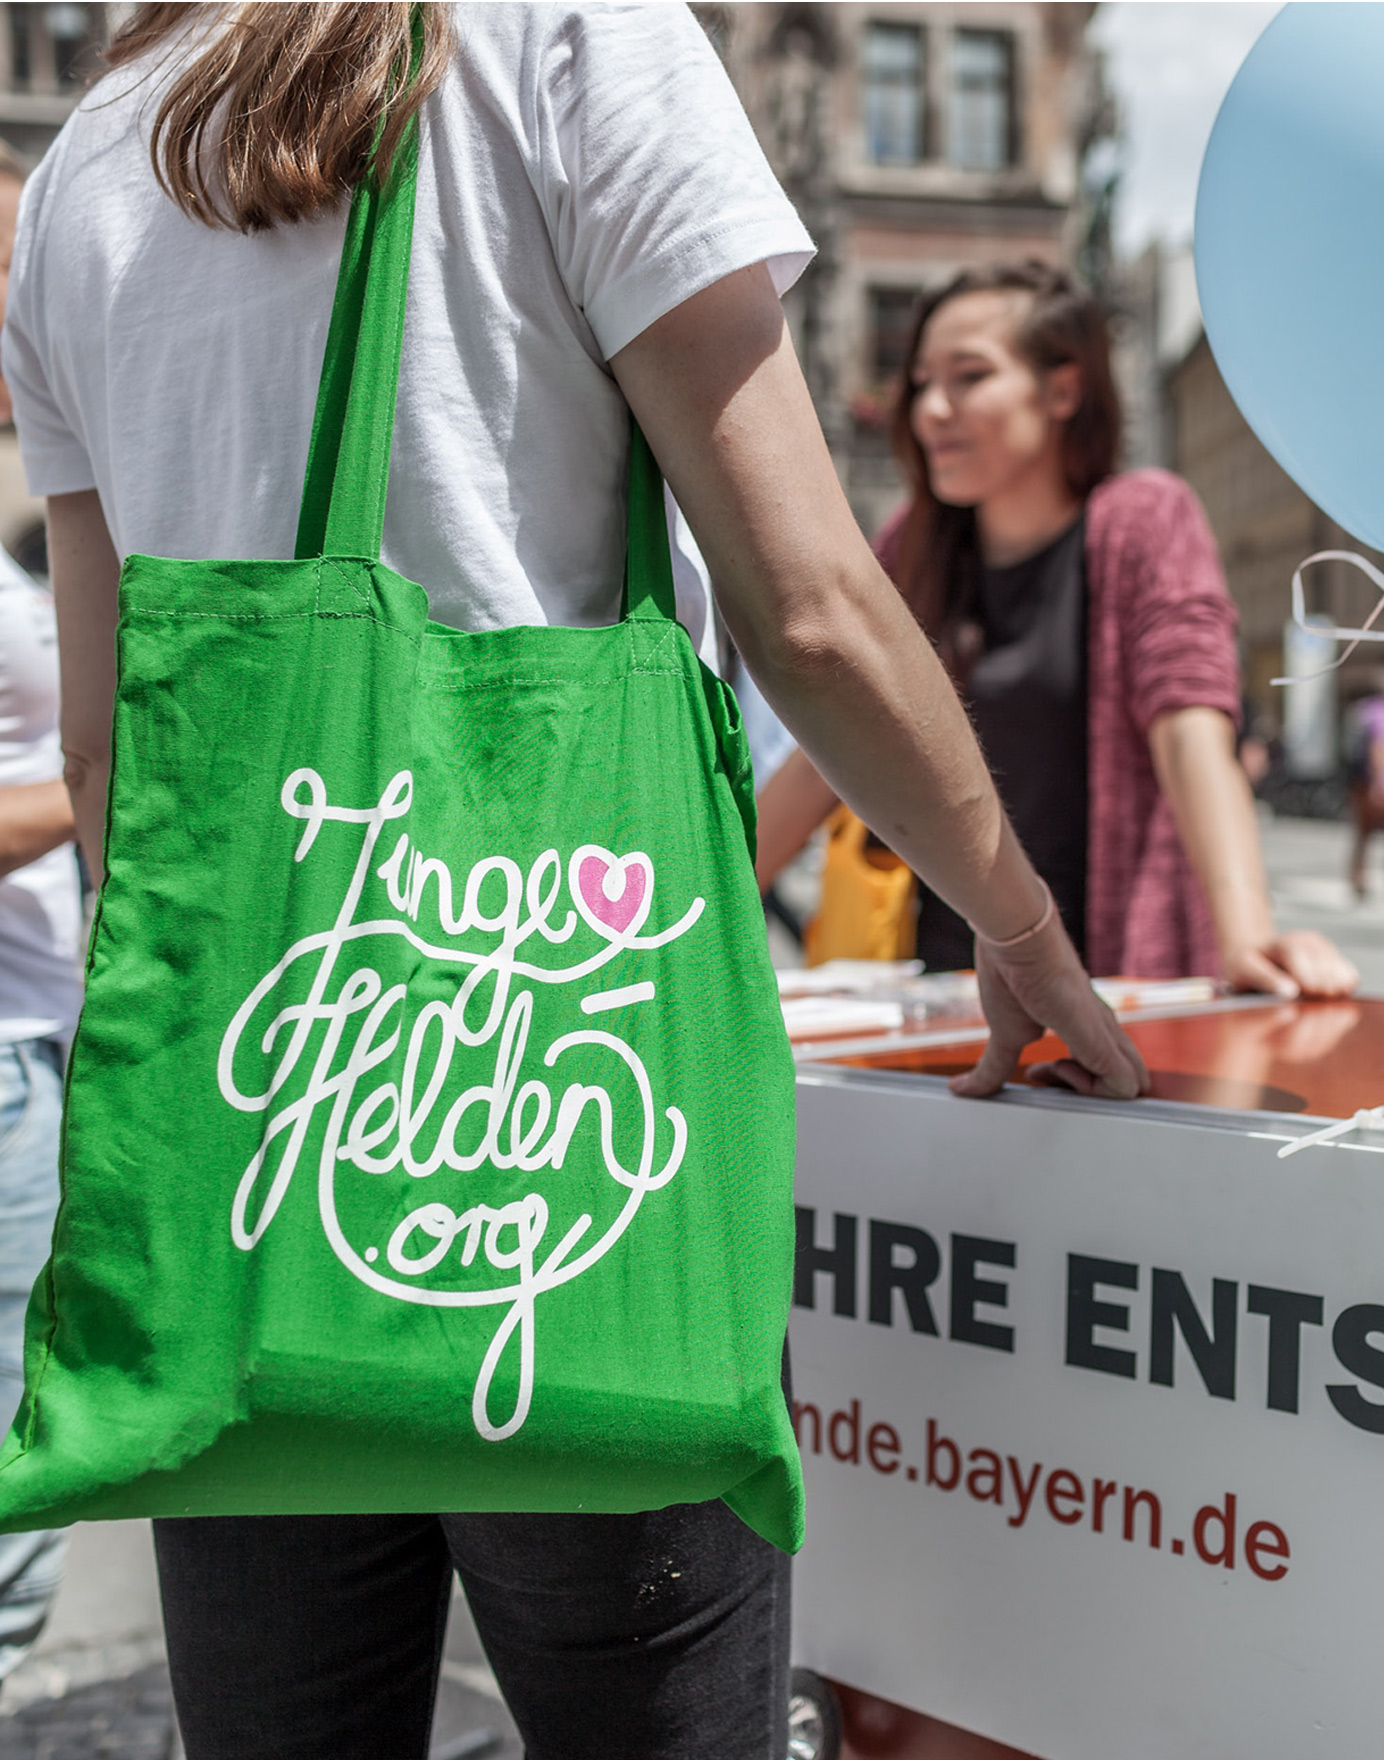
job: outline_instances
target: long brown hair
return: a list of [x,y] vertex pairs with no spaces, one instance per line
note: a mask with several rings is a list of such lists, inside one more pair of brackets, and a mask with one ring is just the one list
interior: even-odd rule
[[[113,39],[105,58],[115,68],[161,48],[188,60],[168,81],[152,128],[151,157],[160,186],[190,215],[206,224],[255,232],[334,208],[371,167],[385,177],[407,122],[445,74],[453,49],[450,7],[399,0],[313,0],[267,3],[141,5]],[[417,65],[409,78],[415,17],[422,28]]]
[[977,566],[974,511],[940,503],[932,493],[924,451],[913,430],[913,366],[927,321],[948,301],[975,292],[1015,292],[1030,296],[1022,305],[1013,341],[1017,351],[1038,374],[1071,362],[1080,368],[1082,399],[1062,431],[1062,456],[1068,487],[1081,501],[1116,468],[1122,415],[1111,368],[1108,329],[1099,303],[1061,271],[1035,260],[972,267],[923,299],[916,316],[891,418],[893,448],[914,495],[901,529],[891,571],[902,594],[953,670],[965,671],[965,655],[958,653],[958,632],[967,619]]

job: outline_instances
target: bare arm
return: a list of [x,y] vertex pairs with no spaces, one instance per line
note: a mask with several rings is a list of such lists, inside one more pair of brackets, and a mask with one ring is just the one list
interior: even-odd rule
[[1044,895],[1010,830],[963,712],[936,657],[858,531],[837,481],[766,270],[759,267],[726,278],[668,314],[618,354],[612,364],[703,550],[731,635],[767,698],[831,788],[854,807],[884,840],[987,934],[1005,939],[1037,920]]
[[48,498],[49,555],[57,610],[62,686],[61,732],[65,759],[65,776],[78,837],[95,884],[103,878],[104,815],[110,768],[111,729],[116,672],[115,636],[119,563],[107,529],[97,493],[93,490]]
[[1225,975],[1233,987],[1293,997],[1301,993],[1322,996],[1348,995],[1358,984],[1359,974],[1329,940],[1313,931],[1276,933],[1250,788],[1235,754],[1234,729],[1227,715],[1207,707],[1190,707],[1161,716],[1150,725],[1150,746],[1159,785],[1171,808],[1189,858],[1208,895]]
[[837,796],[800,749],[795,749],[770,779],[758,796],[758,829],[756,875],[762,891],[767,891],[781,870],[800,851],[815,830],[838,803]]
[[[918,874],[990,937],[1007,939],[1035,925],[1047,896],[1007,822],[964,712],[937,658],[865,543],[845,501],[812,408],[767,270],[760,266],[725,278],[665,316],[614,357],[612,366],[702,546],[728,627],[759,686],[822,776]],[[977,955],[993,1036],[978,1072],[960,1082],[964,1092],[992,1092],[1011,1072],[1018,1053],[1047,1024],[1064,1036],[1085,1073],[1066,1071],[1076,1084],[1132,1096],[1146,1078],[1136,1054],[1097,1003],[1060,925],[1055,921],[1013,956]]]
[[73,813],[66,788],[62,781],[0,787],[0,877],[13,872],[72,839],[74,835]]

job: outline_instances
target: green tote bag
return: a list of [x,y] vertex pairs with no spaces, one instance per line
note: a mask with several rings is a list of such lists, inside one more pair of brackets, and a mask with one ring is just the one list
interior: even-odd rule
[[642,436],[633,432],[624,616],[616,626],[459,632],[429,621],[425,591],[379,562],[412,228],[417,135],[410,136],[383,191],[363,183],[352,204],[321,381],[294,561],[196,561],[130,556],[122,569],[107,868],[67,1087],[61,1203],[50,1261],[29,1303],[25,1397],[0,1459],[0,1529],[139,1515],[444,1511],[631,1511],[721,1497],[758,1533],[790,1551],[801,1542],[803,1488],[780,1376],[792,1269],[793,1079],[752,871],[753,779],[736,707],[676,622],[660,476]]

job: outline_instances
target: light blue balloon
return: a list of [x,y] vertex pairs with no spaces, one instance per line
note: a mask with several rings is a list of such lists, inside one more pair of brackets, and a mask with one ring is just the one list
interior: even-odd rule
[[1384,550],[1384,5],[1315,0],[1289,5],[1271,22],[1242,65],[1220,109],[1203,162],[1194,224],[1197,280],[1208,340],[1228,388],[1257,437],[1313,501],[1362,542]]

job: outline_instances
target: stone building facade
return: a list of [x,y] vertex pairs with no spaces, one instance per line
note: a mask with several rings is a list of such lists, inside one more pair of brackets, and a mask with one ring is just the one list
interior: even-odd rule
[[[1384,556],[1359,544],[1303,493],[1258,441],[1226,389],[1204,334],[1199,332],[1166,374],[1166,426],[1170,466],[1186,478],[1204,501],[1221,553],[1230,589],[1240,611],[1246,690],[1254,715],[1266,732],[1277,733],[1282,723],[1282,694],[1269,683],[1284,670],[1283,629],[1289,610],[1293,570],[1308,555],[1331,548],[1355,551],[1384,568]],[[1307,581],[1309,610],[1325,613],[1338,625],[1358,627],[1377,603],[1378,593],[1362,572],[1347,564],[1317,565]],[[1339,685],[1342,702],[1368,688],[1384,661],[1379,647],[1364,647],[1341,670]]]
[[[77,102],[96,65],[97,55],[115,21],[130,9],[126,6],[68,3],[8,4],[0,8],[0,138],[28,164],[37,163]],[[0,542],[37,574],[47,572],[42,503],[27,494],[13,426],[0,428]]]
[[96,58],[105,39],[111,12],[129,11],[100,4],[9,4],[0,9],[0,134],[18,153],[36,162],[61,126],[96,67]]
[[[882,423],[890,384],[900,367],[910,314],[919,293],[968,263],[1017,256],[1076,261],[1100,229],[1099,208],[1083,185],[1082,169],[1091,141],[1113,125],[1098,58],[1086,42],[1090,0],[930,0],[775,4],[693,4],[737,86],[768,155],[818,244],[818,256],[788,300],[788,315],[818,410],[854,509],[867,531],[878,525],[901,492]],[[40,156],[76,101],[101,44],[127,5],[39,4],[0,6],[0,136],[31,161]],[[0,433],[0,542],[39,555],[40,509],[24,495],[12,431]]]
[[891,385],[903,362],[909,320],[920,292],[968,264],[1018,256],[1070,262],[1081,254],[1093,217],[1081,170],[1092,140],[1112,123],[1098,59],[1085,40],[1094,5],[891,0],[880,4],[764,4],[695,6],[743,99],[771,162],[820,247],[818,257],[788,301],[788,315],[814,398],[854,509],[867,530],[878,524],[900,493],[883,425]]

